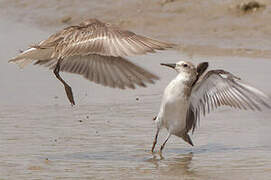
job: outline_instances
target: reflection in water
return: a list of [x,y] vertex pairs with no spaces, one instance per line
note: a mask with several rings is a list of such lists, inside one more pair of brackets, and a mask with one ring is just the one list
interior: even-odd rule
[[180,155],[177,157],[168,160],[168,167],[165,171],[170,174],[178,172],[178,174],[186,175],[190,176],[195,175],[195,172],[191,168],[190,166],[192,161],[193,155],[193,153],[192,152],[188,153],[190,154]]
[[171,175],[179,176],[180,174],[183,178],[183,176],[187,176],[191,177],[192,176],[196,176],[196,174],[194,170],[190,167],[193,157],[193,152],[191,152],[186,154],[181,154],[172,158],[168,158],[163,157],[163,155],[158,153],[154,153],[152,158],[148,159],[147,162],[149,162],[155,165],[155,169],[159,170],[161,174],[173,176]]

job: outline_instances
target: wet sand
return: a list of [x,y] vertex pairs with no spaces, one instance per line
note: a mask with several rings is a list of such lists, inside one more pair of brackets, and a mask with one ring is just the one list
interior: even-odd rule
[[[158,154],[152,155],[150,151],[155,131],[152,119],[158,112],[163,89],[176,74],[171,70],[160,66],[159,62],[175,62],[181,59],[187,59],[195,63],[208,60],[213,68],[222,68],[230,71],[271,96],[271,86],[269,82],[271,63],[270,59],[269,24],[265,23],[270,10],[268,4],[262,12],[242,15],[228,8],[233,6],[232,1],[209,1],[205,3],[182,1],[178,1],[164,5],[147,1],[126,1],[126,9],[122,7],[122,1],[116,1],[113,7],[111,1],[102,1],[98,3],[67,1],[51,1],[47,5],[42,1],[32,4],[28,1],[0,1],[2,18],[0,24],[0,64],[1,68],[0,75],[1,89],[0,100],[0,179],[271,179],[271,134],[271,112],[246,112],[223,108],[203,118],[200,126],[192,137],[195,146],[191,147],[176,137],[170,138],[162,158]],[[171,51],[155,54],[130,58],[134,62],[154,72],[158,71],[161,78],[159,82],[146,88],[124,91],[102,87],[86,80],[79,76],[63,73],[63,77],[72,85],[78,106],[71,107],[66,98],[61,85],[50,70],[29,65],[25,70],[19,70],[15,65],[7,63],[8,59],[18,53],[19,49],[25,49],[28,44],[32,44],[47,37],[51,33],[65,25],[60,20],[65,16],[74,16],[69,23],[74,23],[85,17],[97,17],[103,13],[102,19],[119,24],[124,27],[152,37],[180,43],[180,51]],[[205,6],[205,11],[197,15],[189,11],[200,6]],[[234,22],[238,25],[238,29],[230,33],[230,25]],[[185,27],[177,26],[176,22],[184,24],[186,17],[191,20]],[[159,146],[167,134],[163,132],[159,140]],[[210,30],[213,26],[219,30],[215,33]],[[136,11],[131,11],[136,6],[141,15]],[[121,7],[122,12],[114,10]],[[79,11],[71,7],[80,7]],[[158,22],[151,22],[154,18]]]
[[132,0],[128,1],[118,0],[113,1],[109,0],[92,1],[78,0],[53,0],[47,1],[25,0],[2,0],[0,3],[1,10],[0,15],[16,22],[21,22],[53,32],[65,26],[75,24],[87,18],[97,18],[104,21],[114,23],[124,28],[155,37],[160,39],[167,40],[180,44],[179,50],[186,53],[191,56],[195,54],[212,55],[222,55],[245,56],[261,58],[270,58],[271,54],[269,50],[271,43],[269,40],[271,29],[270,19],[271,17],[271,2],[268,0],[256,0],[265,6],[255,12],[245,13],[238,8],[243,2],[248,2],[249,0],[162,0],[153,1],[147,0]]

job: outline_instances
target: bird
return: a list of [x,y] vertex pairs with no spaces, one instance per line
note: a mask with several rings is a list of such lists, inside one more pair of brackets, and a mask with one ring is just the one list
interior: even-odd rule
[[137,84],[137,86],[146,87],[146,83],[152,83],[160,78],[158,76],[131,62],[125,56],[142,55],[148,53],[153,53],[159,50],[164,50],[175,47],[176,45],[172,43],[168,43],[156,40],[143,36],[139,35],[127,30],[123,30],[117,26],[109,23],[105,23],[97,19],[90,18],[77,25],[67,27],[59,31],[52,35],[47,39],[42,41],[36,45],[31,45],[28,50],[23,51],[15,57],[9,60],[9,62],[17,64],[22,68],[31,63],[47,67],[54,70],[53,71],[56,77],[64,86],[66,94],[71,105],[75,105],[72,89],[62,78],[59,73],[60,71],[78,74],[95,83],[110,87],[123,89],[128,88],[135,89]]
[[165,128],[168,133],[166,138],[160,148],[160,154],[171,135],[174,135],[181,138],[193,147],[194,145],[188,133],[192,130],[192,134],[200,121],[200,116],[209,113],[222,106],[227,106],[238,109],[247,110],[254,110],[261,111],[263,108],[270,109],[270,97],[269,97],[261,91],[253,87],[233,74],[222,69],[212,70],[206,71],[209,65],[208,62],[203,62],[197,65],[197,67],[190,62],[182,61],[175,63],[161,63],[162,66],[166,66],[174,69],[178,74],[167,86],[164,91],[158,115],[153,119],[157,128],[151,151],[153,153],[155,148],[160,130]]

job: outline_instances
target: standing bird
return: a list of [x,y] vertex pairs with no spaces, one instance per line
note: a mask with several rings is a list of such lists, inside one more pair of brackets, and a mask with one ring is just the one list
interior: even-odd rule
[[208,67],[208,63],[206,62],[201,63],[196,67],[190,62],[181,61],[176,64],[161,64],[161,65],[170,67],[176,70],[178,74],[176,78],[172,80],[166,88],[163,96],[158,116],[154,119],[157,126],[157,130],[152,148],[153,153],[156,144],[159,132],[162,128],[166,128],[169,134],[160,149],[161,154],[166,143],[172,134],[181,138],[188,143],[193,146],[193,143],[188,133],[191,129],[193,133],[199,121],[201,112],[204,116],[208,111],[208,113],[221,106],[229,106],[235,108],[247,110],[256,110],[261,111],[261,107],[271,108],[271,106],[267,103],[270,99],[267,95],[255,88],[245,83],[239,78],[228,72],[223,70],[210,70],[204,76],[203,74]]
[[89,80],[102,85],[116,88],[125,89],[126,87],[134,89],[136,85],[146,87],[145,83],[154,83],[154,81],[159,79],[157,76],[142,68],[130,62],[124,56],[140,55],[148,53],[153,53],[157,50],[164,50],[176,46],[173,44],[162,42],[138,35],[130,31],[123,30],[113,25],[106,23],[104,23],[96,19],[88,19],[78,25],[68,27],[52,35],[46,40],[42,41],[37,45],[31,46],[28,50],[24,51],[9,61],[17,64],[22,68],[35,60],[35,65],[42,65],[53,69],[54,74],[62,83],[64,85],[67,96],[71,104],[75,104],[71,87],[63,80],[59,74],[59,71],[74,73],[82,75]]

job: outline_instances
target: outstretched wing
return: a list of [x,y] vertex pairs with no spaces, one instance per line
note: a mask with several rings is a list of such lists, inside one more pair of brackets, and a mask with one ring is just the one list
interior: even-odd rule
[[82,55],[95,54],[107,56],[121,56],[121,57],[134,55],[138,55],[145,54],[149,52],[155,52],[155,50],[162,50],[173,47],[175,45],[168,43],[162,42],[138,35],[130,31],[124,30],[117,27],[100,21],[96,19],[90,19],[83,22],[77,26],[72,26],[67,28],[48,39],[47,41],[40,44],[40,47],[47,47],[51,44],[55,42],[57,44],[56,49],[58,56],[65,57],[76,55]]
[[[191,103],[190,105],[187,112],[186,121],[186,129],[187,133],[191,130],[189,129],[193,129],[193,133],[195,128],[196,127],[197,121],[197,120],[192,110],[193,109]],[[203,62],[197,65],[197,76],[195,80],[192,85],[192,87],[197,83],[202,76],[203,74],[207,69],[209,65],[208,62]]]
[[21,53],[17,56],[11,59],[9,62],[13,62],[17,64],[22,67],[36,60],[43,60],[63,58],[77,55],[81,55],[81,56],[94,54],[106,56],[122,57],[126,56],[139,55],[145,54],[149,52],[152,53],[158,50],[162,50],[170,48],[176,46],[175,44],[167,43],[155,40],[139,35],[127,30],[123,30],[117,27],[100,21],[96,19],[89,19],[76,26],[71,26],[64,29],[52,35],[47,39],[34,46],[31,46],[31,48]]
[[245,83],[239,78],[230,73],[223,70],[213,70],[206,73],[202,80],[195,84],[192,90],[190,101],[190,106],[188,110],[187,118],[193,118],[190,121],[190,129],[194,130],[198,121],[199,121],[201,112],[204,115],[217,108],[221,106],[229,106],[235,108],[247,110],[256,110],[261,111],[262,107],[271,108],[269,104],[269,97],[259,90]]
[[[96,83],[115,88],[115,87],[123,89],[128,88],[134,89],[136,85],[144,87],[146,86],[145,83],[154,83],[154,80],[160,79],[157,76],[146,70],[132,63],[126,59],[121,57],[106,56],[94,55],[89,55],[85,56],[73,56],[65,58],[61,61],[60,71],[68,72],[82,75],[87,79]],[[58,61],[54,60],[40,61],[36,61],[35,65],[42,65],[53,69]]]

